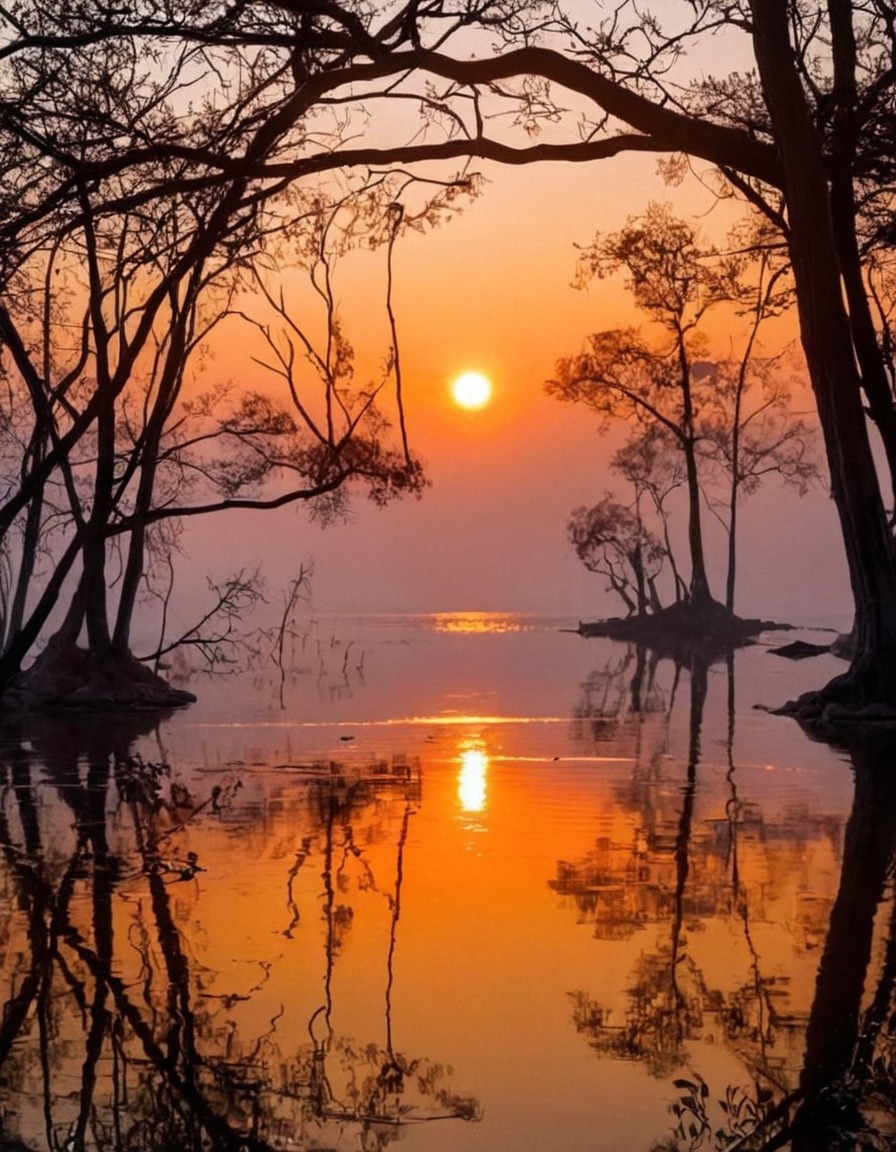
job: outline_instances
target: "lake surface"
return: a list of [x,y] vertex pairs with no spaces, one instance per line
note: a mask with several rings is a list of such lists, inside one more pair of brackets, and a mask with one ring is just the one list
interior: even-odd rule
[[890,1147],[896,946],[891,917],[896,763],[886,749],[850,755],[808,740],[793,722],[761,710],[821,684],[843,667],[830,656],[794,663],[769,654],[775,635],[721,663],[680,667],[624,645],[575,636],[575,621],[498,614],[316,618],[294,635],[280,669],[265,660],[238,676],[190,681],[200,703],[171,717],[30,719],[4,728],[0,885],[0,1148],[44,1150],[383,1149],[400,1140],[407,1152],[759,1148]]

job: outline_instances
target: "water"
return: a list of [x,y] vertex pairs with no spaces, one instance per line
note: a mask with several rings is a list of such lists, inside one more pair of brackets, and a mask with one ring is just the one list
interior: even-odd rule
[[0,1033],[0,1147],[42,1149],[380,1149],[400,1139],[409,1152],[763,1147],[796,1118],[794,1148],[819,1146],[799,1131],[824,1087],[866,1075],[856,1099],[885,1133],[891,970],[888,915],[892,813],[885,752],[857,760],[806,739],[792,722],[759,710],[821,683],[840,667],[828,656],[797,664],[767,654],[773,636],[727,663],[682,669],[618,645],[574,636],[575,621],[497,614],[323,618],[302,624],[279,669],[268,660],[241,676],[192,682],[200,703],[162,721],[34,721],[6,732],[0,868],[0,975],[5,1006]]

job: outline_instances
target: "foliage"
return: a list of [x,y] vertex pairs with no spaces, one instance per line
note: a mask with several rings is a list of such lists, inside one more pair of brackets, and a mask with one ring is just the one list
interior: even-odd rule
[[[138,584],[146,516],[174,515],[175,505],[156,500],[157,447],[183,380],[184,354],[195,352],[211,320],[199,305],[213,286],[225,293],[280,232],[312,219],[346,192],[332,173],[351,173],[352,192],[391,171],[398,184],[418,161],[466,165],[472,157],[506,163],[593,161],[633,152],[665,156],[668,175],[708,165],[776,230],[792,269],[807,367],[817,406],[858,616],[855,674],[831,691],[880,698],[895,694],[888,658],[896,628],[896,562],[885,507],[896,491],[896,410],[893,406],[891,296],[878,272],[893,244],[894,27],[890,5],[706,0],[695,5],[522,3],[518,0],[313,6],[141,1],[126,8],[25,1],[0,15],[0,176],[0,326],[18,400],[16,484],[0,507],[0,536],[19,535],[24,562],[15,578],[5,665],[18,666],[71,574],[83,569],[67,625],[85,617],[91,644],[127,638],[130,590],[113,626],[102,616],[108,531],[130,534],[125,588]],[[143,481],[135,509],[117,521],[125,475],[116,476],[117,420],[125,389],[157,370],[158,385],[137,438],[144,447],[126,482]],[[699,287],[693,309],[714,298],[717,286],[690,259],[687,233],[670,227],[675,242],[653,252],[674,267],[674,291],[659,291],[649,276],[634,284],[649,307],[673,306]],[[393,474],[393,457],[373,452],[359,429],[360,458],[314,454],[305,461],[327,483],[370,482],[370,467]],[[40,564],[40,539],[57,522],[73,526],[52,573],[43,575],[21,627],[16,616]],[[711,593],[701,565],[692,468],[689,489],[690,597],[707,602]],[[719,74],[701,64],[709,44],[717,60],[744,60],[737,72]],[[50,340],[44,335],[61,302],[80,300]],[[393,237],[398,212],[386,206],[372,237]],[[878,431],[888,467],[877,471],[867,419]],[[616,257],[637,261],[645,250],[632,232]],[[402,478],[374,490],[384,495],[414,487]],[[400,453],[408,466],[408,443],[399,401]],[[401,357],[393,353],[393,394],[397,400]]]
[[714,1103],[722,1122],[713,1120],[709,1085],[699,1073],[691,1072],[691,1078],[679,1077],[672,1081],[680,1096],[669,1108],[676,1121],[671,1137],[653,1146],[651,1152],[696,1152],[701,1149],[712,1149],[721,1152],[728,1148],[764,1147],[774,1134],[774,1128],[769,1122],[777,1119],[774,1115],[774,1093],[766,1087],[758,1086],[751,1091],[740,1086],[726,1085],[725,1096]]
[[[344,514],[349,490],[366,491],[377,504],[422,491],[426,479],[410,448],[405,426],[397,329],[392,310],[392,251],[399,238],[448,220],[476,190],[475,176],[426,178],[385,170],[324,178],[320,170],[343,167],[335,158],[282,178],[262,169],[310,146],[336,150],[348,140],[348,124],[313,97],[296,99],[312,71],[343,64],[322,18],[301,49],[294,40],[302,24],[275,6],[247,17],[145,0],[124,19],[101,6],[24,5],[0,18],[5,27],[0,77],[9,114],[0,126],[0,165],[12,193],[0,232],[0,327],[5,349],[0,444],[12,478],[0,507],[0,541],[12,562],[5,596],[3,676],[13,675],[36,641],[68,580],[76,585],[61,631],[73,641],[85,626],[90,646],[128,648],[138,588],[150,561],[171,568],[174,536],[159,525],[235,507],[269,509],[305,501],[323,520]],[[372,250],[385,254],[384,301],[389,339],[379,380],[356,378],[355,355],[340,314],[334,270],[341,259]],[[232,388],[206,351],[223,328],[247,327],[270,348],[280,348],[275,386]],[[296,326],[282,287],[284,267],[303,267],[318,319]],[[331,22],[359,33],[362,25],[346,11]],[[113,552],[121,561],[119,582],[107,570]]]
[[[628,444],[615,454],[611,466],[632,486],[637,507],[645,494],[658,518],[674,583],[675,599],[705,600],[709,596],[700,508],[705,499],[730,536],[726,606],[733,611],[737,502],[756,491],[765,475],[774,473],[804,493],[818,473],[811,451],[812,431],[806,421],[789,415],[789,392],[774,361],[759,360],[755,353],[756,334],[762,321],[781,305],[780,268],[766,279],[761,255],[759,285],[752,290],[745,279],[751,268],[743,251],[724,254],[702,243],[698,233],[665,205],[652,204],[643,215],[631,217],[619,232],[597,237],[580,255],[577,283],[584,287],[593,276],[607,276],[621,270],[636,305],[659,329],[662,338],[654,345],[635,328],[598,331],[587,338],[585,350],[557,362],[556,378],[547,384],[547,392],[569,402],[585,403],[598,417],[603,431],[614,421],[634,423],[637,427]],[[751,305],[753,319],[740,360],[710,361],[701,324],[708,310],[722,304],[736,310]],[[687,588],[679,573],[669,531],[669,496],[680,486],[687,492],[692,580]],[[713,500],[713,479],[727,477],[727,492]],[[749,243],[761,244],[754,234]]]
[[661,570],[666,551],[658,539],[645,528],[638,512],[620,505],[608,493],[595,506],[578,508],[572,514],[567,526],[568,537],[578,557],[589,571],[606,576],[612,589],[623,601],[629,614],[647,612],[656,598],[654,583]]

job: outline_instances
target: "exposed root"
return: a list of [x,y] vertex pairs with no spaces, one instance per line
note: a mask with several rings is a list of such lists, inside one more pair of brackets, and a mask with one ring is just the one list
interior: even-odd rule
[[772,711],[776,714],[793,717],[810,737],[843,748],[874,744],[896,746],[896,669],[888,660],[881,665],[858,660],[847,671],[818,690],[808,692]]
[[28,669],[18,675],[4,690],[0,702],[3,711],[33,711],[68,710],[125,712],[132,711],[165,710],[184,707],[197,699],[192,693],[174,688],[129,653],[111,650],[103,653],[92,652],[73,645],[51,642]]
[[715,601],[699,605],[680,603],[655,613],[579,624],[578,632],[582,635],[592,637],[605,637],[633,642],[685,662],[695,655],[710,659],[721,658],[733,649],[753,642],[760,633],[771,630],[791,630],[791,625],[755,619],[742,619]]

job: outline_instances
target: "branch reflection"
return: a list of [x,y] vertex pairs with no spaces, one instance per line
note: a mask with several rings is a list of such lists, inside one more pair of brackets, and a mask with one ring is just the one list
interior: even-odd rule
[[[896,747],[868,747],[850,752],[855,784],[853,809],[845,830],[830,818],[795,809],[770,820],[739,778],[735,740],[735,656],[726,658],[725,813],[700,770],[709,665],[698,657],[674,671],[670,693],[659,691],[656,663],[630,650],[613,668],[605,668],[586,683],[575,720],[581,738],[619,742],[634,753],[633,777],[619,798],[637,822],[631,842],[604,837],[584,859],[560,862],[552,887],[575,906],[602,940],[645,936],[623,1002],[599,1000],[583,989],[572,992],[574,1025],[601,1055],[642,1062],[654,1076],[672,1080],[672,1129],[654,1152],[703,1149],[808,1150],[892,1147],[896,1126],[894,1022],[896,1018],[896,904],[893,889],[896,854],[896,781],[891,768]],[[675,787],[667,774],[677,761],[666,756],[668,702],[677,690],[682,670],[689,692],[688,749]],[[745,1070],[740,1083],[715,1083],[712,1045],[721,1040]],[[828,896],[810,862],[830,852],[839,864],[839,888]],[[792,934],[790,974],[776,970],[774,935]],[[814,991],[801,1008],[798,984],[810,987],[814,967]],[[796,914],[784,917],[782,896],[788,895]],[[797,964],[802,963],[806,979],[793,979]]]
[[[411,823],[420,799],[420,768],[401,759],[350,771],[338,763],[299,765],[305,809],[282,879],[288,923],[273,939],[311,946],[316,938],[314,908],[323,919],[322,1000],[307,1019],[307,1042],[296,1041],[290,1003],[262,1006],[281,956],[276,946],[255,961],[259,977],[250,988],[220,989],[221,975],[203,963],[202,886],[216,883],[203,855],[204,833],[228,818],[244,781],[231,777],[197,798],[165,765],[147,763],[129,751],[139,731],[46,720],[5,734],[0,825],[3,976],[7,989],[0,1027],[0,1061],[6,1101],[0,1126],[0,1146],[46,1147],[109,1152],[198,1148],[238,1152],[330,1146],[349,1125],[364,1151],[386,1147],[412,1123],[479,1117],[478,1101],[453,1092],[445,1066],[405,1053],[396,1044],[393,1013],[402,893]],[[352,933],[381,899],[388,910],[388,943],[382,959],[382,1041],[357,1041],[335,1030],[335,974]],[[323,889],[308,888],[316,873]]]

